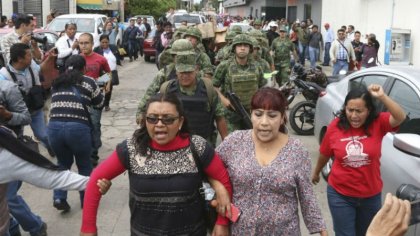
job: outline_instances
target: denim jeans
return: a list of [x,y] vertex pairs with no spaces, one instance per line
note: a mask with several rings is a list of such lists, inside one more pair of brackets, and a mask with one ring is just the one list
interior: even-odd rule
[[50,147],[49,138],[48,140],[47,130],[45,122],[43,109],[38,109],[40,110],[35,111],[31,114],[31,118],[32,120],[30,125],[35,137],[39,140],[41,141],[45,148],[49,149]]
[[40,217],[32,212],[30,208],[21,196],[17,194],[18,191],[22,185],[22,181],[13,181],[8,183],[7,192],[7,200],[10,213],[16,220],[11,220],[9,229],[11,233],[20,225],[24,231],[31,232],[29,233],[34,234],[41,230],[43,222]]
[[[88,176],[91,174],[93,168],[90,159],[92,149],[92,145],[90,128],[87,124],[83,124],[78,122],[65,122],[52,120],[48,126],[48,134],[51,141],[51,145],[57,156],[58,165],[67,169],[70,169],[75,159],[79,175]],[[67,191],[59,190],[54,190],[54,199],[67,199]],[[84,191],[80,191],[81,204],[83,201]]]
[[101,123],[102,109],[91,109],[90,112],[93,127],[92,138],[92,154],[97,155],[98,153],[99,148],[102,146],[101,137]]
[[319,56],[320,50],[319,48],[310,47],[309,45],[309,53],[311,65],[311,68],[315,68],[316,67],[316,63]]
[[302,44],[299,40],[299,58],[300,64],[304,66],[305,62],[306,48],[307,50],[308,45],[306,45]]
[[328,202],[333,221],[334,229],[336,236],[364,236],[373,218],[378,211],[381,207],[381,193],[368,198],[362,198],[350,197],[342,195],[334,190],[330,185],[328,185],[327,192]]
[[333,71],[332,75],[338,75],[341,70],[344,70],[346,73],[348,70],[348,62],[344,60],[336,60],[336,61],[333,66]]
[[324,56],[323,65],[329,65],[330,61],[330,54],[331,42],[326,42],[325,45]]

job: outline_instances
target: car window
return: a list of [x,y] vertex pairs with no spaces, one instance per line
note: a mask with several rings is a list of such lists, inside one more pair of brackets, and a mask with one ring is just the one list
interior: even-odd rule
[[420,108],[419,110],[420,99],[416,93],[409,85],[405,83],[400,80],[395,80],[394,84],[392,86],[389,96],[390,97],[403,108],[406,113],[409,117],[410,118],[420,118]]
[[181,23],[183,21],[187,21],[187,23],[201,24],[199,16],[187,15],[175,15],[174,18],[174,22],[177,23]]
[[77,27],[77,32],[86,32],[93,33],[95,29],[95,20],[92,18],[56,18],[49,24],[48,29],[53,31],[58,32],[64,31],[65,27],[65,24],[70,23],[76,23]]
[[382,86],[384,85],[388,77],[387,76],[379,75],[366,75],[368,76],[363,76],[352,79],[349,83],[349,91],[353,89],[362,86],[368,87],[370,84],[378,84]]

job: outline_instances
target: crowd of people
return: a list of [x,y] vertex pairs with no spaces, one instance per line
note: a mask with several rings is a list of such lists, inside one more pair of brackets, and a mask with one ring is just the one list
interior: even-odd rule
[[[300,235],[299,209],[310,234],[327,235],[327,227],[312,185],[319,183],[319,173],[331,155],[335,158],[327,189],[329,205],[336,235],[402,235],[408,228],[409,203],[388,195],[381,210],[382,181],[379,173],[380,141],[386,132],[396,130],[406,117],[403,109],[384,93],[381,86],[358,87],[348,92],[339,117],[332,121],[321,145],[318,162],[313,172],[309,154],[302,141],[288,135],[286,110],[288,105],[282,91],[268,86],[263,74],[277,70],[276,82],[280,85],[287,81],[292,60],[304,65],[307,55],[314,68],[322,48],[329,49],[323,64],[333,63],[334,70],[348,70],[348,65],[367,67],[376,64],[370,59],[380,46],[373,35],[369,35],[367,46],[361,46],[360,33],[353,26],[338,30],[337,39],[329,30],[325,38],[311,20],[288,24],[285,20],[267,22],[268,32],[264,31],[265,24],[257,19],[250,22],[255,28],[243,33],[241,26],[233,26],[226,34],[225,42],[217,44],[211,39],[204,39],[201,31],[196,27],[181,26],[172,33],[171,9],[165,20],[159,23],[155,38],[156,60],[159,70],[139,102],[136,120],[139,126],[130,137],[118,144],[113,152],[98,165],[98,151],[101,146],[101,118],[103,110],[109,111],[112,87],[118,84],[117,65],[121,64],[120,49],[114,44],[118,28],[113,21],[107,21],[98,47],[94,48],[93,36],[86,32],[76,38],[77,25],[71,22],[64,26],[64,33],[53,48],[44,55],[29,34],[34,28],[34,18],[23,14],[15,15],[14,31],[3,37],[0,43],[7,65],[0,70],[0,133],[10,141],[23,136],[23,127],[30,123],[35,135],[58,162],[54,165],[34,151],[16,152],[23,143],[17,142],[8,145],[0,141],[0,161],[8,161],[7,165],[0,165],[0,183],[9,183],[0,185],[1,235],[19,235],[19,227],[33,235],[47,235],[47,225],[41,218],[32,212],[18,192],[22,180],[42,187],[54,189],[52,207],[67,213],[71,208],[67,201],[67,189],[80,190],[80,206],[83,210],[80,235],[96,235],[101,232],[96,223],[101,195],[110,188],[110,180],[128,171],[130,222],[130,235],[206,235],[211,231],[212,235]],[[146,19],[138,18],[136,27],[134,18],[123,34],[123,46],[132,62],[142,55],[142,42],[150,31]],[[204,197],[200,191],[203,181],[208,181],[216,193],[213,204],[218,213],[215,223],[209,228],[204,214],[207,210]],[[57,75],[50,88],[43,88],[42,76],[51,60],[56,64]],[[382,102],[389,112],[376,112],[374,101]],[[51,95],[49,104],[39,93],[40,89],[48,89]],[[392,216],[401,224],[386,224],[396,208],[399,214]],[[239,113],[232,97],[237,97],[244,113]],[[233,209],[240,209],[240,219],[234,223]],[[49,116],[48,123],[44,118],[43,108],[48,105]],[[75,162],[80,175],[68,171]],[[14,168],[19,161],[23,168],[12,174]],[[11,217],[4,216],[8,205]],[[33,173],[34,179],[29,179],[27,171]]]

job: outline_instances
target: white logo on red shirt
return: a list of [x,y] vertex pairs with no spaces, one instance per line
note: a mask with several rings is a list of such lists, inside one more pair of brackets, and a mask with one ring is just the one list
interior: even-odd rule
[[346,167],[359,168],[366,165],[369,165],[370,163],[369,155],[365,153],[363,153],[363,144],[357,140],[364,137],[358,137],[349,141],[346,146],[346,150],[347,154],[343,159],[343,164],[342,162],[343,167]]

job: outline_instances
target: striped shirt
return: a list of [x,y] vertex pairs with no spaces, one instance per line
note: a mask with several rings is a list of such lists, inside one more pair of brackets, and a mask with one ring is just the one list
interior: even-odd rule
[[84,104],[88,107],[101,108],[103,104],[104,98],[100,89],[92,78],[84,76],[82,82],[73,86],[79,91],[80,97],[83,103],[82,104],[78,96],[73,91],[72,87],[61,87],[57,89],[53,87],[52,90],[51,107],[50,116],[51,120],[68,121],[79,122],[89,124],[88,114],[84,111],[83,104]]

